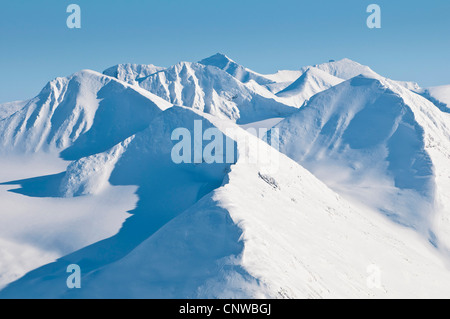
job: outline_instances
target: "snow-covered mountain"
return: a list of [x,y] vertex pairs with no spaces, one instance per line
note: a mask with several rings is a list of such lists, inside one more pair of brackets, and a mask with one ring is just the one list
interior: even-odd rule
[[[334,76],[342,79],[347,80],[354,77],[362,74],[368,76],[373,76],[375,77],[380,75],[373,71],[370,67],[366,66],[354,61],[347,58],[336,61],[332,60],[330,62],[314,65],[314,67]],[[420,90],[420,87],[417,83],[409,81],[394,81],[399,85],[409,90],[416,91]],[[302,72],[304,72],[311,67],[307,66],[301,69]]]
[[261,95],[226,72],[214,66],[188,62],[181,62],[169,68],[151,75],[138,81],[140,86],[173,104],[187,106],[223,118],[227,118],[242,124],[256,121],[272,117],[284,117],[292,114],[295,108],[282,103],[274,96]]
[[[336,191],[380,211],[396,221],[414,228],[424,233],[436,246],[441,238],[448,245],[449,232],[448,215],[449,171],[447,163],[450,156],[450,119],[447,114],[441,112],[429,101],[392,81],[379,77],[358,76],[315,96],[295,114],[278,124],[280,140],[280,150],[307,168]],[[436,239],[436,231],[440,235]]]
[[[394,81],[378,75],[368,67],[347,59],[265,75],[247,69],[221,53],[196,63],[182,62],[165,69],[151,65],[121,64],[105,70],[103,74],[86,70],[52,81],[32,100],[0,104],[0,220],[0,298],[331,298],[450,297],[450,213],[450,115],[443,107],[446,90],[423,90],[415,83]],[[68,264],[78,264],[82,271],[82,289],[66,289]],[[174,161],[174,147],[182,142],[176,136],[181,129],[185,147],[182,153],[193,160],[182,163]],[[255,130],[267,132],[266,139],[273,147],[255,135]],[[373,269],[378,277],[371,282]]]
[[310,67],[294,82],[285,89],[275,94],[289,105],[293,105],[299,108],[314,95],[325,90],[342,82],[343,80],[314,67]]
[[[298,108],[302,106],[304,102],[308,100],[314,95],[353,77],[361,75],[376,77],[381,77],[369,67],[346,58],[338,61],[332,61],[312,66],[306,66],[297,71],[290,71],[289,75],[299,75],[295,81],[285,82],[281,80],[274,84],[264,86],[273,92],[274,88],[278,88],[281,90],[275,90],[278,97],[285,103],[294,106]],[[392,81],[411,91],[419,91],[421,90],[418,84],[414,82],[400,81]]]
[[[230,122],[221,120],[188,108],[174,107],[160,114],[147,129],[126,144],[118,157],[106,161],[114,165],[113,173],[102,176],[114,184],[137,184],[140,199],[133,213],[116,236],[65,256],[54,263],[33,271],[0,292],[0,297],[89,298],[105,297],[110,298],[236,298],[400,297],[407,295],[413,297],[441,296],[450,292],[448,286],[438,284],[450,281],[450,274],[436,255],[410,231],[385,221],[374,212],[354,206],[328,188],[309,172],[296,163]],[[174,128],[185,127],[194,132],[194,120],[201,121],[205,129],[215,127],[233,137],[239,156],[234,164],[188,164],[176,167],[171,160],[169,141]],[[99,179],[98,171],[106,166],[95,156],[90,156],[65,173],[74,177],[89,171],[84,180]],[[72,290],[61,287],[67,276],[64,265],[76,262],[83,270],[83,289]],[[386,277],[380,289],[373,290],[366,282],[367,267],[377,263]],[[251,153],[262,151],[266,154],[265,164],[251,162]],[[408,283],[421,286],[420,290],[407,289]]]
[[103,151],[141,130],[145,129],[154,116],[172,105],[144,90],[129,85],[115,79],[90,70],[85,70],[65,78],[58,78],[48,83],[38,95],[25,103],[19,102],[18,111],[0,121],[0,153],[11,152],[35,152],[40,150],[49,151],[63,151],[63,157],[73,159]]

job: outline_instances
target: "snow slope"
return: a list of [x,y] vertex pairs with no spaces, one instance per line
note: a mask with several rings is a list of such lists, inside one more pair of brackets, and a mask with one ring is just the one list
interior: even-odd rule
[[[194,119],[203,119],[188,109],[183,109],[184,112],[170,109],[156,117],[149,127],[141,133],[116,146],[104,154],[96,154],[79,160],[69,165],[64,176],[61,180],[60,189],[65,197],[77,196],[79,198],[101,196],[105,191],[105,185],[137,185],[139,200],[135,208],[129,212],[133,215],[123,224],[120,233],[106,240],[84,248],[60,259],[55,263],[48,266],[55,271],[55,266],[58,271],[55,276],[61,271],[61,276],[65,276],[65,270],[59,266],[69,260],[80,264],[87,273],[89,269],[94,271],[126,255],[141,242],[150,236],[171,219],[195,203],[203,196],[221,184],[230,164],[209,164],[205,163],[177,165],[171,160],[171,148],[176,143],[171,141],[171,135],[174,128],[181,127],[186,127],[193,131]],[[39,283],[34,289],[45,289],[43,296],[56,292],[46,285],[52,283],[48,280],[42,287]],[[210,122],[204,121],[203,125],[205,129],[211,126]],[[33,290],[28,294],[37,293]]]
[[26,156],[0,157],[0,289],[23,276],[28,272],[54,261],[63,256],[77,250],[114,235],[119,231],[123,222],[130,216],[126,211],[133,209],[137,201],[137,197],[134,193],[136,188],[132,186],[104,187],[100,195],[92,196],[59,198],[54,196],[51,192],[49,181],[58,179],[65,170],[68,163],[57,158],[52,154],[35,154]]
[[137,84],[137,80],[141,78],[146,77],[152,74],[164,69],[164,67],[159,67],[152,64],[147,65],[141,64],[132,64],[129,63],[125,64],[119,64],[111,67],[103,71],[103,74],[113,77],[117,78],[119,80],[126,82],[130,84]]
[[150,121],[163,109],[169,108],[171,104],[137,87],[133,87],[108,76],[103,75],[94,71],[84,70],[65,78],[58,78],[48,83],[38,96],[28,101],[25,106],[9,117],[0,121],[0,152],[35,152],[40,150],[47,151],[63,151],[62,156],[68,159],[72,159],[104,151],[126,138],[147,127]]
[[358,76],[316,95],[302,108],[295,114],[278,124],[281,151],[308,169],[339,193],[378,210],[398,222],[416,229],[423,233],[430,241],[444,249],[449,245],[449,203],[447,195],[450,191],[448,161],[450,157],[450,119],[448,115],[439,111],[432,103],[420,96],[385,78]]
[[287,104],[296,106],[297,108],[301,107],[304,103],[306,101],[316,94],[325,90],[342,82],[344,80],[333,76],[314,67],[309,67],[296,81],[280,92],[276,94],[279,97]]
[[262,94],[252,89],[224,71],[214,66],[204,65],[199,63],[181,62],[169,68],[149,76],[139,81],[139,85],[150,92],[155,94],[173,104],[187,106],[223,118],[227,118],[242,124],[261,120],[270,117],[284,117],[293,113],[295,109],[278,101],[274,95],[270,96],[267,90]]
[[[412,231],[394,224],[370,210],[352,205],[327,187],[304,168],[233,124],[190,109],[175,107],[160,114],[146,131],[137,134],[120,157],[110,178],[113,183],[140,184],[138,209],[115,238],[82,250],[32,272],[0,292],[2,298],[20,296],[46,298],[62,297],[67,298],[186,298],[244,298],[267,297],[275,298],[370,297],[442,297],[450,294],[450,275],[438,253]],[[193,120],[201,120],[205,128],[217,127],[237,142],[239,157],[234,165],[229,166],[222,164],[211,170],[203,164],[189,164],[173,168],[168,157],[170,147],[167,141],[173,128],[183,126],[193,130]],[[74,261],[83,268],[82,289],[68,290],[63,288],[66,278],[65,267]],[[380,285],[377,289],[370,285],[370,268],[376,266],[380,271]],[[267,155],[264,162],[251,162],[252,153],[262,151]],[[146,162],[143,176],[138,176],[134,167]],[[172,178],[176,189],[162,197]],[[148,198],[156,200],[156,206],[141,205]],[[199,194],[201,184],[214,181],[212,185]],[[166,208],[164,215],[157,215],[161,204]],[[113,252],[123,252],[111,257]],[[183,200],[172,200],[181,196]],[[138,234],[135,240],[131,234]]]

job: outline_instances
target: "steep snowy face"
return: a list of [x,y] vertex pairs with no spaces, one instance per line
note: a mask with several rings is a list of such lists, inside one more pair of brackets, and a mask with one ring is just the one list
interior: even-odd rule
[[[374,78],[358,76],[316,95],[302,108],[295,114],[278,124],[280,139],[280,150],[299,163],[303,165],[337,191],[377,209],[398,222],[415,228],[423,232],[429,232],[434,222],[435,203],[440,194],[448,193],[447,183],[435,183],[439,176],[448,176],[442,164],[450,154],[450,138],[449,119],[428,101],[394,82],[380,77]],[[430,234],[430,240],[435,240],[434,235]]]
[[314,67],[310,67],[294,82],[285,89],[275,95],[279,97],[289,105],[293,105],[300,108],[304,103],[306,101],[316,94],[325,90],[342,82],[343,80],[320,70]]
[[139,64],[132,64],[128,63],[126,64],[119,64],[109,68],[104,71],[103,70],[103,74],[113,77],[130,84],[136,84],[138,79],[148,76],[164,69],[164,67],[159,67],[151,64],[147,65]]
[[276,97],[271,98],[268,91],[263,95],[252,89],[224,71],[214,66],[209,66],[198,63],[181,62],[165,70],[158,72],[139,81],[141,87],[176,105],[186,106],[226,119],[230,119],[242,124],[275,117],[285,117],[293,113],[295,109],[278,101]]
[[66,78],[58,78],[48,83],[38,96],[28,101],[24,107],[10,116],[0,121],[0,152],[14,152],[63,151],[62,156],[67,159],[73,159],[104,151],[123,140],[148,126],[149,122],[163,109],[171,106],[169,103],[139,88],[134,88],[115,79],[93,71],[85,70]]
[[[54,298],[268,298],[422,297],[444,296],[449,293],[450,276],[443,263],[424,241],[420,241],[413,232],[388,222],[372,212],[352,205],[331,190],[304,168],[255,137],[233,124],[187,108],[173,107],[160,114],[146,130],[111,150],[103,159],[93,156],[77,161],[67,172],[67,176],[98,179],[106,161],[113,166],[112,173],[103,174],[101,178],[120,185],[138,185],[139,203],[117,235],[69,255],[28,274],[0,292],[0,298],[23,297]],[[176,165],[171,161],[172,131],[180,127],[186,128],[194,137],[195,121],[202,121],[204,129],[216,128],[234,140],[239,155],[232,164],[188,164]],[[65,289],[60,286],[67,280],[66,266],[71,263],[78,264],[82,270],[83,289]],[[382,275],[378,290],[367,284],[367,270],[377,266]],[[251,154],[262,150],[267,154],[268,166],[250,160]],[[420,290],[411,290],[409,285],[420,286]],[[87,183],[79,183],[80,189]]]

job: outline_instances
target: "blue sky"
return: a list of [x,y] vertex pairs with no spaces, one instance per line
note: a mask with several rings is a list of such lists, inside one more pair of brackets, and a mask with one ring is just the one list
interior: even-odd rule
[[[50,80],[58,76],[65,76],[85,68],[102,71],[111,65],[128,62],[168,66],[180,61],[196,61],[218,52],[225,53],[237,62],[258,72],[269,73],[281,69],[297,69],[302,66],[347,57],[369,66],[377,72],[394,79],[418,81],[423,87],[450,83],[450,0],[414,1],[347,0],[342,1],[322,0],[307,1],[297,0],[158,0],[71,0],[2,1],[0,5],[0,102],[31,98]],[[380,4],[382,11],[382,29],[368,29],[366,25],[366,7],[372,3]],[[82,29],[68,29],[66,7],[72,3],[80,5],[82,12]]]

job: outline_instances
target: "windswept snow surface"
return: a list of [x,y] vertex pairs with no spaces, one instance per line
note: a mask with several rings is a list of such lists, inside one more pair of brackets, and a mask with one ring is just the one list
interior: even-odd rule
[[[61,297],[66,298],[242,298],[405,297],[426,297],[447,296],[450,292],[450,275],[437,251],[414,232],[392,223],[378,214],[365,208],[354,206],[332,191],[304,168],[233,124],[189,109],[176,107],[166,111],[153,122],[149,129],[135,137],[116,164],[110,179],[113,183],[138,184],[140,201],[133,215],[115,237],[77,252],[32,272],[1,291],[0,297],[7,298],[19,296],[47,298]],[[193,131],[192,120],[201,120],[205,128],[217,127],[237,143],[238,158],[232,166],[222,164],[214,169],[203,164],[189,164],[171,168],[165,139],[170,137],[171,129],[181,124]],[[76,262],[84,269],[82,280],[84,288],[75,290],[63,289],[66,277],[65,265]],[[378,266],[381,275],[379,289],[368,284],[368,270]],[[265,152],[265,162],[252,162],[253,152]],[[134,167],[146,163],[143,176],[136,175]]]

